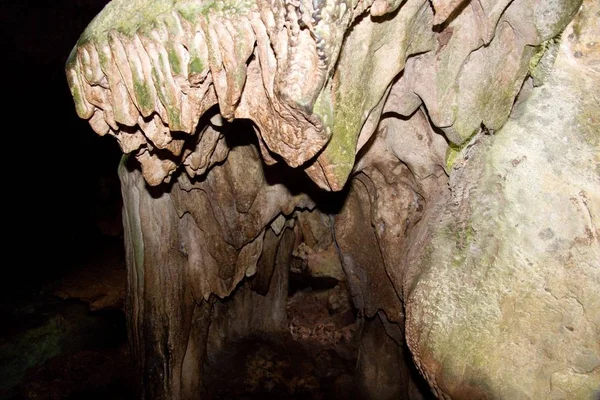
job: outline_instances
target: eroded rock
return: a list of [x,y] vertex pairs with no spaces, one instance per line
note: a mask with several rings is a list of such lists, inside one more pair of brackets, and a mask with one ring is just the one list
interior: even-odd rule
[[[78,112],[98,134],[115,136],[127,157],[121,167],[128,274],[127,308],[130,338],[141,398],[194,398],[216,394],[227,362],[246,370],[240,375],[255,394],[272,384],[286,396],[295,390],[315,394],[324,388],[374,398],[426,398],[405,349],[407,341],[418,369],[439,398],[587,398],[600,389],[598,337],[599,243],[596,222],[599,213],[598,104],[593,90],[598,84],[598,5],[588,0],[576,20],[560,35],[579,8],[581,1],[423,1],[223,2],[148,0],[133,2],[115,0],[89,25],[68,60],[67,74]],[[284,383],[294,357],[280,354],[286,347],[299,350],[300,362],[317,372]],[[263,352],[247,352],[254,342]]]
[[[535,89],[496,136],[478,136],[470,149],[465,149],[451,174],[450,193],[438,206],[435,219],[429,221],[430,237],[426,246],[415,250],[421,269],[419,274],[406,284],[407,308],[407,339],[419,366],[441,398],[533,398],[543,394],[550,398],[596,398],[600,392],[600,307],[598,293],[600,286],[600,246],[597,222],[600,214],[600,154],[598,106],[590,89],[600,83],[600,74],[593,57],[575,57],[576,48],[567,39],[560,44],[554,65],[543,86]],[[591,43],[598,39],[597,23],[579,16],[562,35],[573,38],[574,28]]]

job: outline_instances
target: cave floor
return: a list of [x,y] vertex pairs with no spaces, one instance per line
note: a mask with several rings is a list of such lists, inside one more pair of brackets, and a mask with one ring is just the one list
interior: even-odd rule
[[[126,270],[122,238],[99,235],[74,265],[63,273],[15,296],[6,296],[0,303],[0,394],[0,400],[22,400],[135,399],[133,371],[128,349],[124,309]],[[208,398],[221,399],[353,399],[357,393],[352,376],[356,359],[356,349],[344,336],[351,336],[355,316],[338,313],[335,319],[314,313],[315,309],[325,310],[325,305],[334,291],[299,290],[288,305],[291,334],[283,338],[249,338],[231,353],[234,358],[223,361],[224,368],[212,382],[213,391]]]
[[63,276],[51,278],[0,302],[0,317],[3,322],[0,326],[0,400],[20,400],[133,399],[134,395],[128,351],[123,303],[125,290],[125,262],[122,238],[99,235],[96,240],[78,259],[71,268],[65,268]]

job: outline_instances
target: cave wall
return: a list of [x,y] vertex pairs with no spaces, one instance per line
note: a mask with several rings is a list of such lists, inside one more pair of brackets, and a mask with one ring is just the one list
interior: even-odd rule
[[541,62],[528,96],[514,108],[512,117],[497,134],[477,137],[473,147],[459,158],[450,174],[450,191],[439,199],[431,218],[421,228],[427,231],[427,242],[409,253],[411,277],[405,281],[408,343],[418,363],[440,398],[536,398],[543,392],[550,398],[596,398],[600,393],[600,297],[600,251],[597,222],[600,211],[600,151],[598,109],[592,88],[599,84],[598,51],[591,37],[597,37],[599,21],[585,16],[600,11],[597,3],[586,2],[582,13],[573,21]]
[[[543,393],[555,398],[593,398],[600,387],[597,313],[598,265],[598,107],[592,88],[598,85],[597,5],[594,1],[430,2],[413,0],[402,3],[379,1],[350,4],[339,1],[293,4],[254,2],[206,7],[197,2],[144,2],[146,9],[114,0],[87,29],[67,61],[67,75],[78,112],[101,135],[113,135],[126,155],[120,167],[127,255],[129,331],[142,398],[188,398],[218,395],[226,365],[269,366],[269,379],[256,368],[241,374],[248,386],[305,392],[318,389],[323,365],[339,365],[338,379],[326,385],[363,398],[428,398],[423,377],[437,398],[533,398]],[[316,375],[292,374],[294,359],[284,358],[275,373],[273,355],[288,350]],[[242,353],[251,342],[265,351]],[[326,362],[318,361],[329,349],[337,356]],[[308,281],[312,290],[297,290]],[[344,365],[353,365],[350,378]]]
[[[423,385],[413,382],[420,379],[409,358],[403,335],[404,319],[401,299],[386,271],[386,263],[372,224],[382,218],[372,204],[378,195],[375,184],[362,172],[347,194],[322,193],[313,186],[295,195],[282,183],[288,170],[266,172],[255,143],[233,144],[225,160],[213,166],[205,179],[193,180],[181,173],[172,184],[159,187],[148,186],[134,160],[125,156],[119,170],[123,190],[128,274],[127,307],[130,340],[138,363],[140,396],[146,398],[192,398],[198,393],[214,397],[228,370],[245,345],[251,347],[256,339],[299,346],[310,359],[318,360],[323,354],[333,351],[348,364],[347,370],[359,382],[360,398],[394,398],[400,393],[405,396]],[[397,185],[387,186],[381,179],[381,200],[394,196],[401,205],[409,196],[411,201],[404,205],[406,215],[417,212],[419,195],[410,188],[413,183],[407,168],[397,160],[388,166],[398,169]],[[334,283],[333,289],[290,292],[291,272]],[[240,135],[253,135],[247,124],[226,131]],[[340,209],[334,217],[321,209]],[[393,235],[404,235],[407,226]]]

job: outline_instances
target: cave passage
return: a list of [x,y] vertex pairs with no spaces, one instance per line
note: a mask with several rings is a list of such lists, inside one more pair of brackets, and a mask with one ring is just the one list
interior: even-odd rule
[[[169,360],[183,359],[181,375],[190,377],[189,389],[211,399],[369,399],[397,399],[432,396],[412,363],[403,335],[404,316],[400,288],[395,288],[386,267],[399,259],[384,244],[391,241],[396,244],[418,223],[425,208],[425,195],[435,184],[423,187],[401,161],[379,163],[359,169],[343,191],[330,193],[319,188],[300,171],[281,164],[268,166],[261,156],[251,122],[242,120],[218,126],[227,147],[226,157],[212,166],[204,176],[189,179],[185,173],[175,174],[169,183],[148,189],[134,158],[126,161],[120,171],[123,188],[126,220],[132,221],[130,212],[144,213],[141,228],[144,239],[145,264],[130,260],[129,301],[135,311],[141,297],[158,309],[156,318],[131,324],[130,331],[142,328],[155,337],[145,339],[146,347],[167,355]],[[366,147],[361,159],[381,159],[380,136],[376,136]],[[186,326],[165,307],[174,301],[182,301],[183,315],[191,315],[191,324]],[[133,275],[142,265],[148,285],[136,287]],[[126,243],[133,249],[140,245],[131,234],[138,228],[126,228]],[[441,166],[432,178],[442,185],[447,178]],[[189,330],[189,340],[185,343],[173,337]],[[138,191],[145,197],[135,198],[135,209],[129,195]],[[395,213],[383,213],[393,203]],[[158,238],[165,244],[151,244]]]

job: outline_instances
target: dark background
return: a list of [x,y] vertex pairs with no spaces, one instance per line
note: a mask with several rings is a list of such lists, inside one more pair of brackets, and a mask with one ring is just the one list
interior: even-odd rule
[[2,195],[4,212],[2,241],[5,254],[0,282],[0,289],[3,295],[35,289],[40,283],[77,266],[78,260],[91,250],[100,236],[97,222],[100,215],[107,214],[105,207],[111,207],[106,198],[108,192],[115,196],[116,169],[121,155],[114,138],[97,136],[86,122],[78,118],[65,77],[64,66],[71,50],[87,25],[108,1],[104,0],[70,0],[36,1],[0,1],[0,37],[2,41],[1,82],[2,147],[3,171]]

